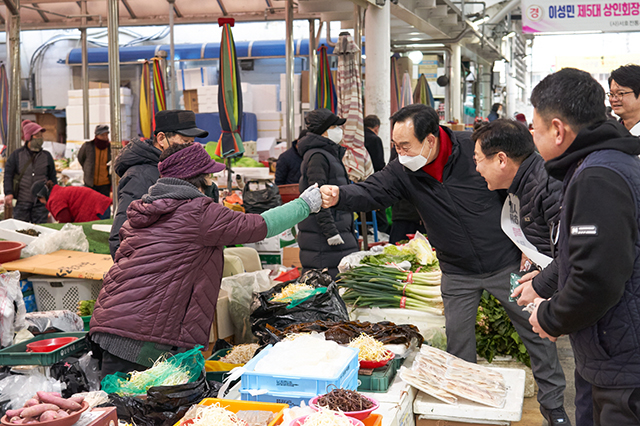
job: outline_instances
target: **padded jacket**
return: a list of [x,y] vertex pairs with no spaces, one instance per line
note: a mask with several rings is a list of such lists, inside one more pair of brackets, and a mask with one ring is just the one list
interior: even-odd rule
[[494,273],[517,263],[521,253],[501,229],[500,218],[505,195],[502,191],[489,191],[485,181],[475,169],[473,158],[474,144],[470,139],[470,132],[454,132],[444,127],[452,142],[452,152],[444,168],[442,183],[420,169],[414,173],[395,160],[363,182],[340,187],[338,209],[352,211],[366,211],[383,209],[403,198],[415,205],[425,226],[430,242],[435,249],[442,271],[447,274],[474,275]]
[[114,169],[120,178],[118,186],[118,207],[115,213],[111,232],[109,238],[110,253],[113,258],[120,243],[119,230],[127,219],[127,209],[132,201],[140,199],[159,178],[158,164],[161,151],[153,145],[150,140],[141,140],[136,138],[124,147],[114,162]]
[[[148,191],[155,199],[150,203],[148,197],[132,202],[127,212],[128,218],[121,230],[122,242],[116,254],[114,264],[105,277],[103,287],[97,300],[91,323],[91,333],[108,333],[132,339],[186,348],[202,345],[207,348],[223,272],[223,249],[225,245],[241,244],[261,241],[267,236],[267,226],[262,216],[233,211],[214,202],[185,181],[172,178],[162,178]],[[184,192],[187,186],[194,195],[180,196],[184,199],[163,198],[159,190],[164,187]]]
[[276,185],[299,184],[300,176],[301,176],[300,167],[302,163],[302,157],[297,149],[297,140],[293,142],[291,147],[279,156],[276,164],[275,181]]

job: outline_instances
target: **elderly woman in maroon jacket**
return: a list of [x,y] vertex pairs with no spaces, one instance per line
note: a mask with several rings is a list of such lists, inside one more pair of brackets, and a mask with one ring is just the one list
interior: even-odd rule
[[128,219],[120,230],[121,243],[98,298],[90,325],[92,342],[99,347],[102,354],[102,375],[146,369],[163,353],[177,353],[201,345],[207,348],[223,271],[223,246],[254,242],[279,234],[320,209],[321,197],[318,188],[310,188],[296,200],[260,214],[246,214],[233,211],[214,202],[202,192],[212,184],[210,174],[223,170],[225,166],[212,160],[199,143],[190,143],[170,147],[162,153],[158,167],[161,177],[142,199],[133,202],[127,210]]

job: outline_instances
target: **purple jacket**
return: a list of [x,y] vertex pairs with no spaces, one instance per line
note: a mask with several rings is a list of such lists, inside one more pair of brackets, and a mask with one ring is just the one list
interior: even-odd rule
[[[236,212],[215,203],[209,197],[197,196],[191,199],[158,198],[149,203],[149,198],[132,202],[127,211],[128,219],[120,230],[121,244],[116,254],[113,267],[108,272],[96,303],[91,323],[91,333],[108,333],[142,341],[153,342],[185,348],[201,345],[208,347],[210,331],[214,316],[223,270],[223,246],[261,241],[267,234],[267,225],[261,215]],[[165,181],[178,179],[159,179]]]

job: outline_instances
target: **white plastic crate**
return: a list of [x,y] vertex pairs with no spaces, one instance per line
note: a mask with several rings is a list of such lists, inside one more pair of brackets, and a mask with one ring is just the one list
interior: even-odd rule
[[48,276],[33,276],[29,278],[33,285],[35,298],[38,311],[63,310],[77,311],[77,305],[79,301],[86,300],[97,299],[99,293],[102,286],[102,280],[97,280],[70,278],[63,278]]
[[17,230],[32,229],[41,233],[39,235],[55,233],[59,231],[54,229],[53,229],[14,219],[7,219],[0,222],[0,238],[9,241],[16,241],[28,244],[35,240],[38,238],[22,233],[16,232]]

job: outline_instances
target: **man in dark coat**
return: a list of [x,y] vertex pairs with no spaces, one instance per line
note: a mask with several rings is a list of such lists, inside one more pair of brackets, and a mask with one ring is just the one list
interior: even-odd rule
[[278,157],[275,174],[275,181],[276,185],[299,184],[301,174],[300,171],[300,167],[302,163],[302,157],[298,150],[297,145],[299,140],[307,134],[306,129],[301,131],[298,139],[292,142],[292,146]]
[[22,131],[25,142],[24,146],[12,152],[5,165],[4,182],[5,206],[10,206],[15,198],[16,204],[13,208],[13,218],[27,222],[36,223],[47,223],[48,212],[42,203],[36,203],[36,198],[31,192],[31,188],[35,182],[49,180],[57,184],[56,172],[53,157],[49,152],[42,149],[44,128],[35,123],[25,119],[22,123]]
[[365,146],[371,158],[373,167],[375,172],[383,169],[385,165],[384,154],[384,150],[382,141],[378,135],[378,133],[380,126],[380,119],[375,115],[369,115],[364,118],[365,138]]
[[492,106],[491,111],[487,118],[489,122],[491,122],[499,118],[500,117],[500,113],[502,110],[502,104],[498,103],[494,103]]
[[121,178],[118,187],[118,204],[109,238],[110,253],[113,258],[120,244],[120,230],[127,217],[127,209],[132,201],[140,199],[159,178],[157,166],[162,151],[172,145],[193,142],[195,137],[206,137],[208,132],[198,128],[195,123],[195,115],[192,111],[170,110],[157,112],[155,117],[156,125],[153,141],[147,140],[134,139],[122,149],[114,164],[114,170]]
[[592,385],[595,425],[640,425],[640,158],[640,139],[632,136],[622,124],[605,118],[604,89],[589,73],[576,69],[566,68],[544,78],[532,91],[534,139],[550,176],[563,181],[563,193],[557,238],[557,255],[554,261],[534,279],[534,288],[538,279],[548,274],[557,276],[557,291],[550,299],[536,298],[530,320],[534,331],[552,340],[565,333],[570,336],[578,373]]
[[[342,130],[339,126],[345,123],[345,119],[340,118],[327,109],[318,109],[309,113],[305,119],[308,132],[298,143],[299,152],[303,155],[303,162],[301,167],[300,192],[315,184],[347,185],[349,180],[342,158],[346,150],[339,144],[342,139]],[[343,257],[358,250],[353,218],[353,214],[331,208],[322,210],[301,222],[298,226],[299,230],[298,241],[300,248],[300,261],[304,270],[328,268],[328,272],[334,277],[338,274],[337,266]]]
[[106,125],[98,125],[95,129],[95,135],[94,139],[83,144],[78,153],[78,160],[82,167],[84,175],[84,181],[85,185],[106,196],[110,196],[111,192],[111,176],[109,172],[108,164],[111,160],[111,146],[109,140],[109,127]]
[[[470,362],[476,362],[475,322],[477,310],[483,290],[487,290],[502,303],[530,355],[533,374],[539,387],[538,400],[545,411],[551,412],[563,406],[565,380],[554,345],[534,334],[528,321],[528,314],[515,304],[508,302],[510,291],[509,282],[510,274],[519,271],[521,253],[502,231],[499,220],[505,196],[495,191],[489,191],[483,178],[476,172],[473,157],[474,145],[468,132],[453,132],[445,127],[440,127],[438,114],[433,108],[420,104],[413,104],[399,110],[393,117],[393,141],[399,157],[363,182],[339,187],[328,185],[322,187],[324,207],[336,206],[340,210],[354,211],[384,208],[403,198],[415,205],[425,225],[428,237],[436,252],[442,271],[441,289],[444,304],[448,352]],[[569,424],[556,422],[547,416],[550,425]]]

